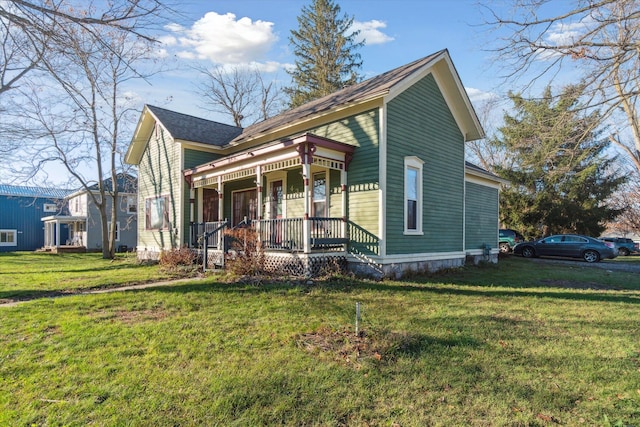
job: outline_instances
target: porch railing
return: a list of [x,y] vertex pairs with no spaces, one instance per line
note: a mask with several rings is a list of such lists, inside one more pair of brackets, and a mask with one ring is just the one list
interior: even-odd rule
[[286,219],[254,220],[252,225],[258,231],[260,240],[264,249],[271,250],[281,250],[295,252],[304,250],[303,235],[303,218],[288,218]]
[[[305,248],[305,222],[303,218],[285,218],[281,219],[257,220],[251,221],[251,225],[258,233],[262,246],[266,250],[293,252],[303,252]],[[348,228],[344,219],[340,218],[310,217],[308,221],[309,231],[309,242],[308,247],[313,251],[343,251],[347,249],[348,239]],[[224,232],[224,221],[204,223],[191,223],[191,245],[200,248],[206,246],[211,249],[219,249],[220,242],[226,240],[220,238],[220,233]],[[202,240],[207,236],[206,243]]]
[[[292,218],[290,219],[277,219],[253,221],[253,225],[259,232],[260,239],[264,248],[270,250],[280,250],[294,252],[304,251],[304,218]],[[309,247],[313,250],[331,251],[340,250],[346,250],[348,239],[344,220],[339,218],[311,217],[309,221],[310,231],[310,243]]]
[[219,234],[223,232],[222,226],[227,222],[225,221],[214,221],[216,222],[193,223],[190,224],[190,240],[192,247],[202,248],[205,243],[203,240],[206,235],[207,237],[207,247],[213,249],[217,249],[221,240]]

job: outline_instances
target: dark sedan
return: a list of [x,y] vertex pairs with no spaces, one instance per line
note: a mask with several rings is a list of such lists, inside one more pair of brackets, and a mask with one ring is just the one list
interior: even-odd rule
[[581,235],[563,234],[561,235],[554,235],[534,241],[519,243],[513,249],[513,253],[524,257],[553,256],[562,257],[581,258],[590,263],[597,262],[602,259],[611,258],[615,258],[617,254],[615,247],[612,243]]

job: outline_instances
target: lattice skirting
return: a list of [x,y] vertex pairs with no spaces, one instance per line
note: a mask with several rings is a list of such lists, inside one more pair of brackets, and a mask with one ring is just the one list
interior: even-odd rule
[[[330,273],[343,272],[347,271],[347,261],[344,255],[326,253],[309,255],[284,253],[264,253],[264,270],[269,273],[290,276],[319,277]],[[220,268],[223,264],[223,255],[222,251],[216,250],[208,250],[207,265],[208,269]],[[196,250],[199,255],[199,263],[202,263],[202,250]]]
[[308,256],[296,254],[275,254],[265,253],[265,270],[272,273],[295,276],[318,277],[330,273],[343,272],[347,270],[347,261],[345,256],[328,254],[314,255]]

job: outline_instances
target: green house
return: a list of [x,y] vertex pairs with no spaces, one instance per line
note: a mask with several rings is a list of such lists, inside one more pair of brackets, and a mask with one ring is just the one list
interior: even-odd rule
[[465,142],[483,138],[483,130],[446,49],[243,129],[145,105],[126,156],[126,162],[139,166],[138,257],[156,259],[162,250],[186,246],[205,252],[213,264],[223,264],[227,247],[222,236],[225,229],[241,226],[254,228],[265,251],[265,265],[270,269],[299,274],[315,275],[328,262],[338,262],[359,274],[398,277],[409,271],[431,271],[483,260],[498,261],[498,204],[501,179],[465,161]]

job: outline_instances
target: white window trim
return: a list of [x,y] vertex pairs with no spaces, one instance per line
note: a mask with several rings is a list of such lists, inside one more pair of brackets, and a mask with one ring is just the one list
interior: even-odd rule
[[[116,223],[116,230],[115,241],[118,242],[120,241],[120,234],[121,230],[120,227],[120,223],[118,220]],[[111,225],[111,221],[109,221],[108,224],[108,232],[110,231]]]
[[[404,198],[403,217],[404,225],[404,235],[424,235],[422,227],[423,219],[423,167],[424,161],[415,156],[408,156],[404,158],[404,171],[403,176]],[[408,214],[407,210],[408,202],[408,193],[406,184],[407,180],[407,173],[408,169],[413,169],[417,171],[417,184],[416,229],[414,230],[408,228]]]
[[275,181],[282,180],[283,192],[282,208],[283,214],[283,218],[287,218],[286,201],[287,203],[287,173],[283,171],[278,171],[271,173],[267,174],[267,180],[266,191],[268,192],[265,199],[266,203],[264,203],[265,207],[263,214],[264,218],[274,219],[270,217],[271,215],[271,184]]
[[324,217],[330,217],[330,180],[330,174],[328,169],[321,169],[313,169],[311,175],[310,187],[311,197],[311,211],[312,213],[315,209],[314,205],[316,201],[313,196],[314,196],[314,188],[315,176],[324,173],[325,175],[325,200],[324,198],[325,208]]
[[10,247],[17,246],[17,230],[15,229],[0,229],[0,233],[11,233],[13,236],[13,241],[11,242],[0,242],[0,246],[6,247]]
[[53,203],[44,203],[43,208],[43,212],[52,213],[56,213],[57,211],[57,205]]
[[[127,195],[126,198],[126,206],[127,204],[126,210],[127,214],[131,214],[133,215],[137,214],[138,205],[137,200],[137,196],[135,195]],[[131,211],[131,207],[134,207],[134,211]]]

